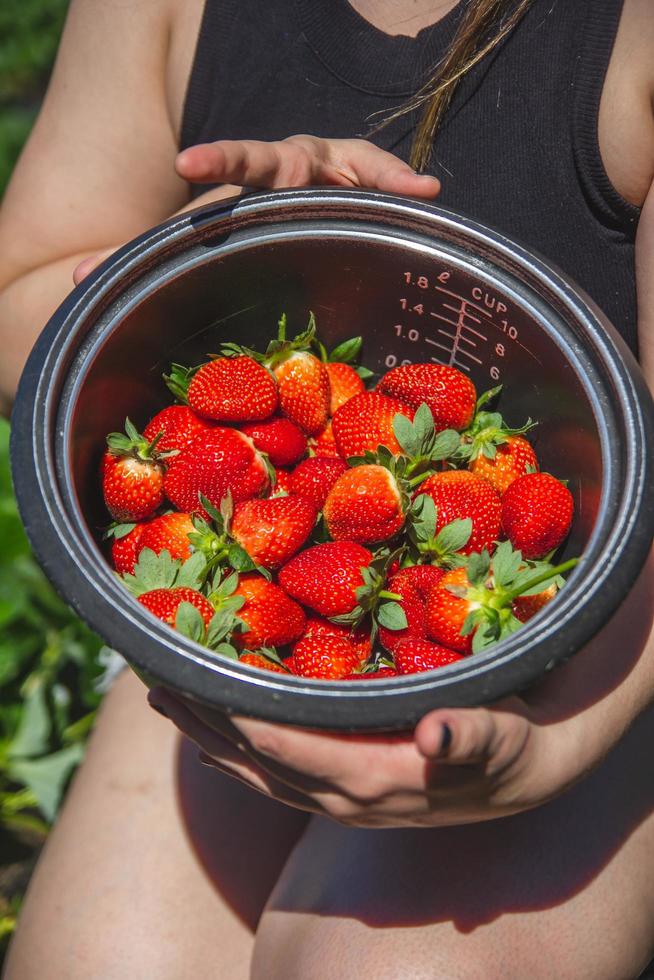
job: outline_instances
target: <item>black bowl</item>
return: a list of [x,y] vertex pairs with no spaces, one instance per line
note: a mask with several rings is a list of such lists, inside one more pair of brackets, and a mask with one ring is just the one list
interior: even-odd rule
[[[13,472],[20,509],[36,555],[58,590],[83,618],[141,672],[210,706],[281,722],[342,730],[406,729],[432,707],[480,704],[520,689],[585,644],[618,607],[641,569],[654,531],[654,406],[634,358],[597,308],[563,275],[499,234],[437,207],[376,193],[324,189],[260,194],[207,207],[171,220],[122,248],[71,294],[49,322],[30,357],[20,385],[12,432]],[[329,348],[350,335],[364,335],[363,362],[377,373],[405,361],[431,360],[453,364],[469,374],[479,391],[503,383],[505,396],[499,405],[513,425],[530,416],[540,421],[533,437],[543,469],[568,480],[575,499],[575,520],[563,557],[584,556],[558,597],[511,638],[466,660],[430,673],[382,681],[325,682],[267,673],[213,655],[157,621],[124,590],[102,555],[98,531],[106,521],[97,472],[106,433],[121,428],[127,415],[139,427],[170,400],[160,376],[173,360],[194,365],[229,339],[260,348],[273,333],[282,311],[298,332],[305,327],[309,310],[315,311],[320,335]]]

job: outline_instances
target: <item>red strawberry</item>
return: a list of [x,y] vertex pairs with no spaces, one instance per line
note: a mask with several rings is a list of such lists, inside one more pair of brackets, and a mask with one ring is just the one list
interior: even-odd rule
[[361,456],[368,450],[375,452],[380,444],[385,446],[394,454],[399,454],[401,449],[393,430],[393,421],[396,414],[402,414],[412,420],[415,411],[401,402],[376,392],[363,392],[348,401],[338,409],[333,418],[333,430],[335,442],[341,456],[346,459],[356,456]]
[[457,661],[465,659],[462,654],[443,646],[419,639],[405,639],[399,643],[394,652],[394,659],[398,672],[403,675],[416,673],[435,669]]
[[239,656],[239,661],[266,671],[287,674],[289,670],[281,664],[274,661],[259,653],[246,653]]
[[314,454],[318,457],[341,458],[334,439],[332,420],[329,419],[324,429],[309,440],[309,445]]
[[252,499],[236,504],[230,528],[231,535],[245,550],[255,563],[271,570],[279,569],[301,548],[313,530],[317,515],[316,507],[309,501],[301,497],[281,496],[265,499]]
[[467,471],[449,470],[432,475],[420,485],[416,495],[425,494],[433,499],[437,509],[437,533],[446,525],[455,520],[470,518],[472,522],[472,532],[467,544],[460,548],[461,553],[466,555],[485,549],[491,550],[500,532],[502,505],[497,491],[485,480]]
[[169,588],[162,588],[143,593],[137,597],[138,601],[150,611],[153,615],[174,627],[178,607],[183,602],[191,603],[201,614],[206,627],[214,616],[214,608],[205,596],[191,588],[183,587]]
[[335,636],[310,636],[302,639],[294,646],[292,654],[288,661],[291,672],[300,676],[333,680],[340,679],[353,671],[360,661],[359,655],[353,646],[345,639]]
[[114,569],[120,574],[127,573],[133,573],[138,557],[140,549],[139,545],[140,539],[147,525],[146,523],[137,523],[129,533],[120,537],[114,537],[111,547],[111,556]]
[[475,475],[485,479],[502,495],[510,484],[519,477],[527,473],[529,469],[538,470],[538,463],[536,455],[530,443],[523,436],[507,436],[506,441],[495,447],[495,455],[492,459],[482,453],[469,463],[469,468]]
[[556,596],[558,590],[557,585],[554,583],[541,592],[534,595],[525,595],[517,597],[512,603],[513,614],[522,622],[526,622],[539,611]]
[[425,615],[425,606],[427,594],[441,579],[444,574],[443,570],[433,565],[416,565],[399,570],[389,578],[386,588],[388,592],[402,596],[399,602],[406,616],[408,626],[401,630],[392,630],[381,626],[379,632],[380,643],[390,652],[394,652],[398,644],[407,638],[426,639],[427,635]]
[[347,465],[340,457],[336,459],[321,457],[310,457],[298,464],[291,474],[289,481],[289,494],[296,496],[303,497],[313,502],[318,510],[322,509],[329,493],[334,484],[341,475],[347,471]]
[[428,594],[425,612],[425,620],[427,635],[437,643],[466,655],[471,654],[473,633],[462,637],[461,632],[465,619],[474,607],[468,598],[460,597],[449,591],[449,586],[468,591],[471,587],[465,568],[461,567],[444,573],[441,579]]
[[324,619],[308,618],[302,638],[314,638],[337,637],[348,640],[357,651],[360,663],[364,661],[370,656],[371,650],[370,633],[363,629],[350,631],[349,627]]
[[399,400],[415,410],[423,403],[427,404],[433,415],[436,432],[446,429],[463,430],[469,426],[474,416],[477,397],[475,387],[467,376],[455,368],[435,363],[418,363],[395,367],[382,377],[377,386],[378,391]]
[[346,363],[336,362],[327,362],[325,366],[329,376],[331,393],[329,414],[333,416],[336,411],[351,398],[365,390],[364,382],[353,367]]
[[285,495],[290,493],[291,476],[291,472],[282,468],[276,468],[275,473],[275,484],[271,496]]
[[202,365],[193,376],[188,387],[188,403],[200,415],[219,421],[232,422],[263,420],[273,415],[278,405],[278,394],[276,382],[269,371],[251,357],[242,355],[234,357],[221,357]]
[[325,365],[313,355],[305,351],[295,351],[272,368],[279,387],[279,400],[282,413],[309,435],[315,435],[324,429],[329,415],[330,395],[329,377]]
[[278,586],[269,582],[262,576],[256,573],[248,573],[240,576],[238,586],[233,594],[245,598],[245,603],[238,611],[238,617],[246,623],[249,630],[235,637],[235,642],[241,647],[251,650],[256,650],[265,646],[283,646],[294,641],[302,634],[305,623],[305,615],[301,607]]
[[307,440],[300,428],[288,419],[278,418],[264,422],[248,424],[241,427],[241,431],[250,437],[258,450],[267,454],[271,463],[275,466],[285,467],[293,465],[305,455],[307,448]]
[[161,433],[160,437],[157,442],[157,450],[161,452],[167,452],[184,449],[198,436],[215,428],[213,424],[199,417],[186,405],[172,405],[165,408],[152,418],[143,431],[144,438],[152,441]]
[[351,542],[329,542],[311,547],[295,556],[279,573],[279,583],[283,589],[300,602],[327,618],[352,612],[357,603],[356,590],[365,584],[360,568],[369,566],[373,555],[359,544]]
[[507,489],[502,499],[501,516],[502,526],[514,548],[520,551],[525,559],[539,558],[558,548],[568,534],[572,521],[574,505],[572,493],[559,481],[548,473],[533,473],[519,477]]
[[104,499],[107,508],[114,519],[123,522],[141,520],[152,515],[164,501],[164,470],[161,464],[151,461],[140,460],[130,456],[122,457],[106,452],[103,459],[102,475]]
[[324,504],[324,516],[330,536],[335,540],[353,541],[363,544],[385,541],[397,534],[404,525],[405,517],[402,494],[394,476],[387,468],[380,465],[361,465],[345,471],[334,483]]
[[166,549],[172,558],[184,561],[192,555],[188,535],[194,533],[195,529],[189,513],[175,512],[156,517],[145,526],[138,546],[137,554],[146,547],[159,554]]
[[166,475],[165,488],[167,497],[178,509],[191,513],[203,513],[198,494],[204,495],[215,507],[219,507],[222,499],[230,492],[235,502],[259,495],[265,492],[269,484],[269,477],[264,461],[245,435],[233,429],[217,428],[211,432],[199,437],[183,452],[172,459]]

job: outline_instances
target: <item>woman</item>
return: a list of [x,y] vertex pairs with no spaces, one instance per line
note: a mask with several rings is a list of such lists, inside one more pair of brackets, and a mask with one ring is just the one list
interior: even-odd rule
[[[178,744],[171,724],[143,709],[143,689],[126,675],[109,695],[88,755],[33,881],[7,968],[9,980],[212,976],[323,979],[344,977],[636,978],[654,952],[653,779],[647,754],[654,683],[651,566],[606,629],[590,646],[527,693],[487,709],[433,711],[406,737],[346,739],[236,719],[210,731],[185,704],[161,690],[150,701],[203,748],[202,766],[190,741]],[[433,198],[439,185],[358,136],[387,119],[370,140],[408,158],[420,111],[431,113],[419,141],[442,185],[441,200],[507,232],[547,255],[583,285],[636,347],[636,318],[642,365],[654,380],[654,20],[648,0],[581,0],[577,3],[422,0],[254,2],[125,4],[74,0],[45,106],[9,189],[0,220],[0,319],[4,336],[3,385],[8,395],[38,327],[66,292],[73,267],[80,279],[103,253],[189,203],[189,184],[279,186],[340,182]],[[424,103],[398,115],[439,61],[442,67]],[[234,186],[205,190],[194,204],[234,192]],[[443,84],[463,67],[469,66],[457,88]]]

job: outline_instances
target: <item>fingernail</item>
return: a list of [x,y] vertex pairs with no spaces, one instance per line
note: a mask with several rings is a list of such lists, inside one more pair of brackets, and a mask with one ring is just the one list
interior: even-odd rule
[[439,755],[443,756],[447,754],[451,745],[452,739],[452,732],[450,726],[446,723],[442,723],[442,736]]
[[159,704],[151,700],[147,700],[151,708],[165,718],[169,718],[169,716],[165,709]]

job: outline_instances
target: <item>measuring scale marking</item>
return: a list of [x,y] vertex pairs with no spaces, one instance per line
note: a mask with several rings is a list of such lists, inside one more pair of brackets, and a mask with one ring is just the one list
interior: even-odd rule
[[[518,340],[518,329],[501,316],[510,316],[506,301],[489,293],[484,285],[475,283],[471,285],[473,300],[444,286],[453,275],[447,270],[433,277],[417,276],[410,272],[403,274],[405,288],[418,288],[426,300],[426,291],[439,293],[439,303],[429,310],[423,299],[415,303],[406,296],[398,300],[405,313],[423,316],[426,312],[435,322],[435,334],[428,336],[425,331],[402,323],[395,323],[396,336],[414,342],[420,341],[437,350],[428,358],[433,362],[444,363],[470,373],[476,365],[482,368],[487,364],[488,373],[494,382],[500,379],[502,362],[507,352],[507,341],[519,346],[537,360],[534,354]],[[411,363],[411,359],[400,360],[395,354],[388,354],[385,363],[386,367]],[[486,328],[494,328],[502,337],[495,344],[489,336]],[[482,305],[482,301],[491,304],[493,311],[500,316],[500,324],[495,320],[492,313]]]

